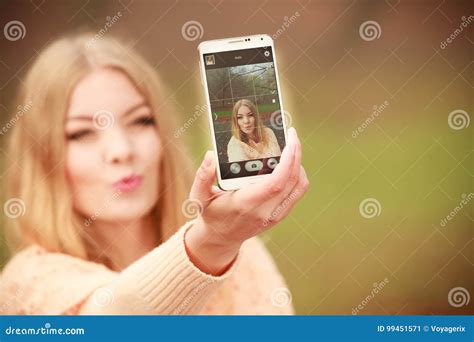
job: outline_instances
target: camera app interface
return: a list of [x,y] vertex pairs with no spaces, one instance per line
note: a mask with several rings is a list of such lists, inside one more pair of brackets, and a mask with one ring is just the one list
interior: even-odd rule
[[217,148],[222,179],[227,179],[271,173],[278,163],[285,143],[283,119],[280,106],[272,50],[270,46],[264,47],[207,54],[203,55]]

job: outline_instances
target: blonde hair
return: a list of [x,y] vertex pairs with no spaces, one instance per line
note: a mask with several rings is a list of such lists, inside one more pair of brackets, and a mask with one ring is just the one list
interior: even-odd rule
[[242,99],[237,101],[234,105],[232,112],[232,133],[235,138],[243,142],[248,143],[249,139],[248,135],[241,130],[238,124],[237,114],[239,109],[243,106],[245,106],[249,108],[253,114],[255,119],[255,137],[258,143],[263,141],[263,145],[265,146],[268,144],[267,137],[263,132],[263,128],[260,122],[259,113],[257,108],[253,102],[247,99]]
[[141,57],[125,45],[111,38],[103,37],[97,40],[92,34],[80,34],[59,39],[47,47],[38,57],[28,72],[19,92],[18,105],[32,104],[13,127],[9,144],[9,160],[16,162],[9,166],[7,178],[7,198],[19,198],[24,204],[24,215],[7,221],[6,238],[11,251],[35,243],[51,251],[65,253],[85,259],[90,258],[90,248],[83,224],[84,220],[73,208],[71,189],[67,181],[64,161],[66,153],[64,125],[70,94],[79,80],[92,70],[103,67],[115,68],[125,73],[141,93],[154,113],[163,147],[160,169],[159,199],[152,213],[156,223],[157,235],[163,241],[175,232],[185,221],[180,209],[183,202],[187,197],[192,178],[192,174],[181,143],[171,135],[176,129],[173,112],[163,95],[161,83],[154,69]]

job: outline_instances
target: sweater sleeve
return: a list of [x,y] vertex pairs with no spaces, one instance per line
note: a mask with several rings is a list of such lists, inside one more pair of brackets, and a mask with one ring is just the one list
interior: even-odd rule
[[58,253],[33,253],[19,255],[6,266],[2,276],[0,288],[0,308],[4,307],[4,311],[15,314],[128,314],[134,315],[173,314],[193,314],[198,313],[209,297],[234,270],[241,255],[222,276],[213,276],[202,272],[191,262],[185,249],[184,240],[185,233],[193,225],[191,220],[165,242],[132,264],[121,272],[114,272],[101,265]]
[[232,308],[227,313],[241,315],[291,315],[295,314],[292,302],[292,294],[285,280],[279,271],[275,262],[269,252],[260,238],[255,237],[246,241],[241,248],[241,255],[239,267],[229,280],[218,291],[219,294],[207,303],[204,309],[204,314],[221,314],[227,308],[221,308],[220,302],[224,302],[224,297],[230,297],[232,300]]

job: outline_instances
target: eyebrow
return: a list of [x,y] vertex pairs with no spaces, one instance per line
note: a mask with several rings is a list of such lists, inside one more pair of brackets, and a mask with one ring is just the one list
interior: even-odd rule
[[[132,113],[138,109],[144,106],[148,106],[147,102],[146,101],[142,101],[142,102],[136,104],[127,109],[124,113],[123,116],[124,117]],[[93,116],[86,114],[83,114],[79,115],[75,115],[70,117],[69,116],[67,120],[86,120],[90,121],[93,117]]]

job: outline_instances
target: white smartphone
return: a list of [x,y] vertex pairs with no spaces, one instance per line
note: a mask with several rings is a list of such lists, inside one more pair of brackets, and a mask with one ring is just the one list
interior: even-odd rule
[[207,41],[201,42],[199,46],[201,80],[204,87],[215,155],[217,163],[217,177],[219,187],[224,190],[235,190],[263,180],[270,175],[279,162],[281,153],[286,143],[286,126],[278,76],[273,40],[268,34],[256,35]]

